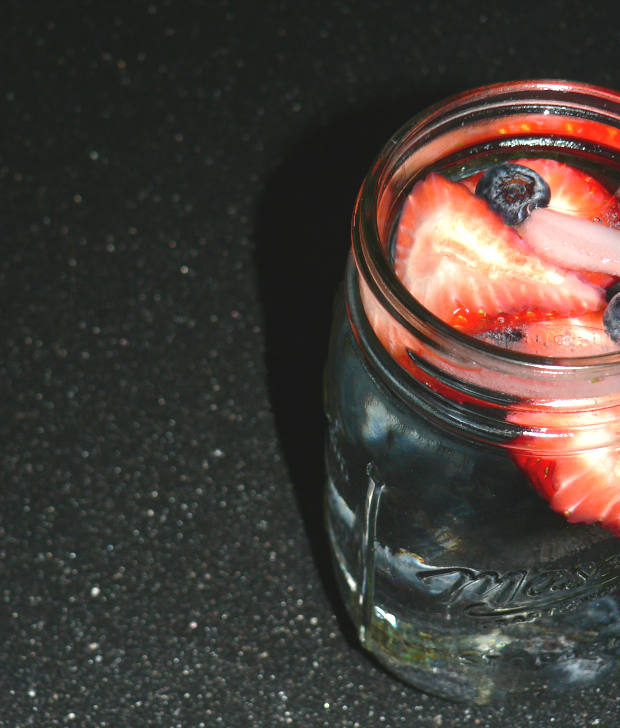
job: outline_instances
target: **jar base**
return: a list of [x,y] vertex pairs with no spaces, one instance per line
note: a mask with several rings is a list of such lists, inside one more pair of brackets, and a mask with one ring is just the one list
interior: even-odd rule
[[[499,629],[496,635],[478,635],[484,646],[476,651],[471,645],[476,639],[467,638],[463,650],[459,650],[460,639],[447,639],[428,631],[417,630],[417,634],[413,635],[399,627],[397,633],[388,623],[381,625],[379,619],[373,626],[365,629],[361,644],[381,666],[404,682],[424,692],[453,701],[485,705],[506,700],[512,697],[544,692],[561,693],[598,684],[618,669],[618,660],[609,654],[595,656],[557,655],[557,647],[546,650],[542,642],[537,645],[538,649],[535,654],[519,647],[505,655],[504,637]],[[441,641],[452,644],[447,652]]]
[[526,571],[509,573],[503,577],[492,571],[483,572],[463,566],[435,568],[410,554],[393,554],[377,541],[374,526],[384,490],[372,478],[363,509],[352,511],[329,476],[327,488],[327,526],[337,582],[362,646],[387,670],[417,689],[451,700],[483,705],[527,694],[554,692],[595,685],[620,670],[620,598],[612,589],[620,577],[620,564],[617,555],[599,554],[599,564],[584,564],[576,570],[552,570],[528,580]]

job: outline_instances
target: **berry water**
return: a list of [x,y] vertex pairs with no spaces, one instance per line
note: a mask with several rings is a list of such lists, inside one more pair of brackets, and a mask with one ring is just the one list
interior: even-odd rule
[[[394,315],[389,323],[372,309],[374,296],[364,292],[358,267],[351,259],[335,313],[326,378],[327,445],[327,520],[338,583],[362,644],[389,670],[421,689],[453,699],[484,703],[513,694],[592,685],[620,668],[620,542],[612,524],[603,529],[589,513],[602,505],[580,495],[581,502],[564,509],[554,502],[584,476],[576,469],[591,468],[591,451],[598,467],[615,467],[619,445],[596,440],[618,420],[615,405],[602,408],[607,418],[580,409],[600,384],[593,379],[571,385],[578,405],[560,408],[559,400],[532,396],[551,384],[521,387],[519,377],[498,380],[480,367],[461,377],[458,369],[425,356],[433,332],[413,336]],[[542,303],[522,311],[459,310],[460,319],[442,319],[488,347],[563,360],[611,355],[620,348],[602,319],[619,276],[597,270],[591,275],[570,270],[555,312],[541,311]],[[555,134],[549,137],[528,135],[483,141],[423,165],[389,200],[384,248],[387,261],[399,272],[399,235],[408,199],[428,200],[415,185],[437,175],[448,182],[433,181],[432,193],[452,195],[451,183],[471,187],[467,193],[475,197],[474,181],[488,170],[525,159],[563,170],[565,165],[600,184],[611,196],[620,186],[619,155],[595,142]],[[587,220],[613,231],[620,229],[619,206],[605,207],[605,220]],[[543,377],[554,367],[551,358],[527,365]],[[418,207],[413,216],[418,242],[425,227]],[[561,450],[569,430],[577,448]],[[510,228],[520,232],[528,222],[514,218]],[[544,258],[545,274],[558,262]],[[576,293],[570,300],[566,291],[574,284]],[[575,300],[587,302],[575,314]]]

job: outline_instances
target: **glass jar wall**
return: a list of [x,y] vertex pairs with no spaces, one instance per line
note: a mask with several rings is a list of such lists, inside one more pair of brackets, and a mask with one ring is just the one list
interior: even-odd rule
[[[555,82],[521,82],[472,91],[431,109],[408,124],[386,146],[362,186],[353,218],[353,248],[342,295],[336,303],[326,380],[327,444],[327,520],[338,583],[362,644],[391,671],[421,689],[450,698],[484,703],[514,692],[592,684],[618,669],[620,658],[620,540],[599,526],[571,524],[541,499],[519,465],[519,457],[537,457],[541,431],[553,444],[589,427],[588,446],[607,454],[619,451],[618,427],[609,427],[620,419],[620,354],[550,359],[506,350],[457,332],[419,305],[396,278],[390,260],[390,238],[402,201],[416,180],[435,170],[455,179],[493,161],[536,155],[578,156],[581,164],[608,169],[613,179],[620,179],[618,145],[600,143],[601,130],[620,129],[620,99],[616,94],[588,86]],[[579,127],[579,136],[567,133],[566,120]]]

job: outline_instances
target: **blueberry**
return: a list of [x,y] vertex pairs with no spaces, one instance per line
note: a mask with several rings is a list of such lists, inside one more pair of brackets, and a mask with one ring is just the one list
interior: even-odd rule
[[524,221],[535,207],[547,207],[550,199],[550,190],[548,185],[538,173],[525,166],[514,164],[501,164],[488,169],[479,180],[475,191],[476,195],[483,197],[492,209],[499,213],[508,225],[516,225]]
[[610,302],[615,295],[620,292],[620,281],[617,281],[611,285],[606,291],[606,302]]
[[620,343],[620,293],[616,293],[609,302],[603,316],[603,321],[605,329],[610,338],[616,343]]

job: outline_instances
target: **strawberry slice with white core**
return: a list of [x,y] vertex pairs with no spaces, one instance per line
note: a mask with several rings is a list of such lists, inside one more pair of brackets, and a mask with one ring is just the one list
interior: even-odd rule
[[614,509],[620,502],[620,489],[618,485],[620,478],[620,454],[616,448],[602,448],[583,454],[560,457],[556,460],[550,484],[553,491],[548,500],[553,510],[563,514],[570,523],[599,524],[620,536],[620,515]]
[[549,209],[562,213],[590,220],[600,221],[608,208],[616,203],[615,195],[590,175],[570,165],[550,159],[540,158],[525,158],[510,161],[513,163],[525,166],[538,173],[545,181],[549,187],[551,195],[549,203]]
[[564,514],[569,522],[600,523],[613,530],[617,530],[620,523],[617,518],[608,518],[613,507],[620,503],[620,489],[617,482],[620,477],[620,457],[615,449],[601,449],[588,454],[560,458],[556,463],[553,477],[557,487],[550,499],[550,503],[553,509]]
[[542,316],[548,313],[571,316],[602,308],[604,301],[602,290],[580,279],[576,274],[544,261],[532,252],[517,233],[503,222],[501,216],[491,210],[486,201],[472,194],[462,184],[451,182],[437,173],[432,173],[416,184],[404,205],[398,227],[394,259],[395,272],[407,289],[420,303],[445,322],[468,333],[475,333],[492,328],[499,315],[505,321],[505,314],[516,314],[536,310]]
[[[610,227],[620,227],[620,203],[616,195],[587,173],[570,165],[546,158],[520,158],[505,162],[526,167],[539,174],[550,188],[550,198],[547,209],[605,224]],[[473,194],[483,172],[479,172],[461,181]]]
[[620,229],[614,229],[601,224],[550,209],[536,208],[518,228],[520,234],[530,247],[546,260],[569,268],[608,273],[614,276],[620,276]]
[[[552,509],[564,515],[569,522],[590,524],[597,523],[620,537],[620,447],[612,444],[598,445],[617,439],[620,428],[618,412],[605,410],[597,412],[567,413],[539,412],[511,412],[506,419],[526,427],[526,433],[515,440],[510,447],[524,447],[528,452],[515,450],[513,456],[518,465],[529,475],[532,484],[549,503]],[[550,431],[562,432],[563,437],[549,437]]]

